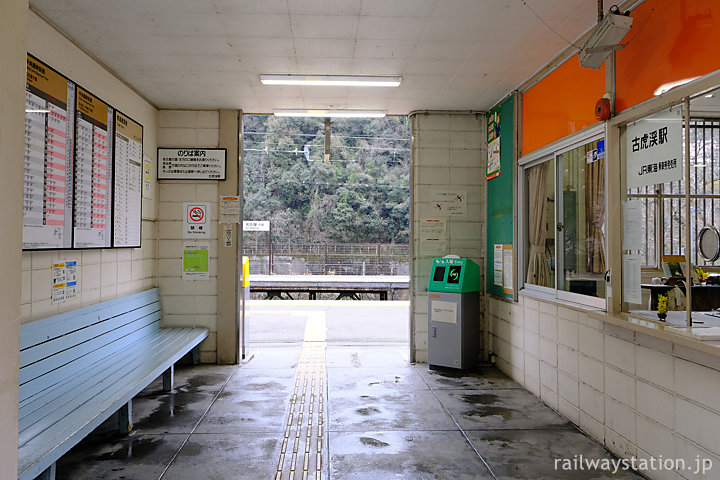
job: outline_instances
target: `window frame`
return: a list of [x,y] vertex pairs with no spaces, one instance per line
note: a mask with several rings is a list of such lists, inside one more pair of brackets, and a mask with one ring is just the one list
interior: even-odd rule
[[[653,225],[655,238],[654,244],[655,254],[654,259],[645,259],[648,263],[641,266],[645,270],[656,270],[661,269],[661,257],[666,254],[664,250],[667,232],[663,229],[666,208],[664,200],[685,200],[685,193],[666,193],[656,185],[653,193],[626,193],[627,200],[634,199],[653,199],[655,203],[655,216],[652,222],[647,223]],[[697,122],[711,122],[716,124],[709,127],[720,131],[720,117],[712,117],[701,114],[693,117],[691,109],[689,129],[708,128],[707,126],[698,127]],[[720,200],[720,190],[716,193],[690,193],[690,200]],[[693,244],[690,249],[694,256],[693,261],[699,267],[717,268],[717,262],[709,263],[702,263]],[[686,126],[683,118],[683,139],[690,138],[686,131]],[[678,206],[679,215],[684,218],[684,207]],[[720,158],[712,158],[711,162],[720,163]],[[684,220],[683,224],[688,226],[688,221]],[[683,238],[677,240],[682,244]],[[697,152],[697,138],[695,144]],[[683,177],[682,181],[687,180]],[[696,241],[697,237],[692,239]]]
[[[608,306],[607,293],[602,297],[594,297],[577,293],[564,291],[558,288],[558,273],[556,268],[555,275],[555,284],[552,288],[526,283],[528,255],[528,233],[527,229],[528,213],[525,207],[527,194],[526,187],[526,172],[529,168],[548,161],[554,162],[555,208],[555,222],[556,226],[561,207],[557,199],[557,192],[562,190],[562,178],[558,170],[558,156],[566,153],[593,141],[607,139],[606,123],[593,126],[525,155],[518,159],[519,170],[517,179],[518,203],[520,212],[518,226],[518,269],[520,290],[545,296],[550,296],[557,300],[566,301],[594,308],[606,310]],[[608,225],[608,182],[605,181],[605,225]],[[558,259],[558,248],[559,242],[555,241],[555,258]],[[605,178],[608,178],[608,162],[605,161]],[[607,235],[605,241],[605,251],[607,256]]]

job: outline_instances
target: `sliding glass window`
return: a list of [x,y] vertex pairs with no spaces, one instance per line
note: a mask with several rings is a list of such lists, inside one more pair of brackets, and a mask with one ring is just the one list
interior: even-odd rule
[[523,235],[524,239],[524,266],[525,288],[551,294],[558,298],[598,307],[605,308],[605,279],[606,263],[605,236],[606,214],[606,177],[604,141],[600,135],[575,143],[526,163],[522,171],[525,214]]

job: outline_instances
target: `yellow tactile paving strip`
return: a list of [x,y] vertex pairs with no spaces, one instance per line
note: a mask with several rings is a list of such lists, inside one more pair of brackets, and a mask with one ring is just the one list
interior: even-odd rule
[[287,419],[275,476],[275,480],[315,479],[321,480],[323,470],[323,451],[325,428],[325,415],[326,383],[324,321],[321,335],[316,328],[307,328],[304,343],[301,351],[296,374],[293,394],[290,400],[290,408]]

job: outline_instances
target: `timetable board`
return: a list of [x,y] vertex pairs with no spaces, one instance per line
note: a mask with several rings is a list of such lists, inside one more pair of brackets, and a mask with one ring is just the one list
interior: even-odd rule
[[23,249],[62,249],[72,247],[73,175],[74,112],[76,88],[75,84],[44,63],[28,54],[27,62],[24,170],[23,203]]
[[143,129],[141,125],[29,53],[27,59],[22,246],[24,250],[87,248],[140,247],[141,242],[142,200]]
[[143,153],[143,126],[117,110],[115,116],[114,165],[113,235],[113,247],[139,247],[141,240]]
[[111,244],[112,219],[111,212],[111,204],[113,183],[112,161],[111,163],[113,132],[113,108],[91,93],[77,86],[76,103],[76,132],[74,197],[73,248],[109,248]]

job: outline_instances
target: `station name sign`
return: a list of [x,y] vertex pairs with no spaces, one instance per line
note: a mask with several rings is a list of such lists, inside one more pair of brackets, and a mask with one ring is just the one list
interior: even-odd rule
[[193,180],[226,180],[226,149],[214,148],[158,148],[158,179]]
[[680,108],[674,111],[664,112],[627,125],[627,188],[634,188],[676,181],[683,179],[682,146],[682,118]]

